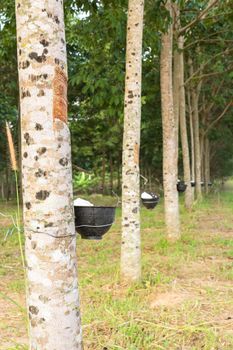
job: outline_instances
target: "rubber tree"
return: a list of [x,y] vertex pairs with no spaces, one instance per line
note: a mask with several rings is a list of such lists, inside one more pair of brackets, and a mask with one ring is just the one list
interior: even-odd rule
[[[173,35],[172,24],[169,24],[166,32],[162,34],[161,43],[160,72],[161,95],[162,111],[163,142],[163,176],[164,196],[165,216],[165,220],[168,238],[171,240],[176,240],[180,238],[179,207],[178,194],[176,186],[178,174],[177,173],[178,152],[177,131],[177,122],[174,110],[173,100],[172,63],[172,57]],[[170,0],[166,2],[166,7],[172,18],[171,2]]]
[[183,166],[184,176],[184,180],[187,186],[185,193],[185,207],[190,210],[193,204],[193,192],[191,186],[191,179],[190,156],[189,151],[188,134],[187,130],[186,111],[186,98],[184,80],[184,37],[180,36],[178,39],[179,57],[180,77],[179,82],[180,80],[179,96],[180,110],[179,108],[180,115],[179,113],[180,127],[181,142],[182,150]]
[[74,223],[72,185],[70,134],[67,122],[67,65],[63,8],[63,1],[49,0],[16,0],[16,7],[18,55],[18,63],[21,115],[23,207],[25,242],[25,251],[27,266],[28,289],[27,296],[27,306],[30,321],[29,330],[31,350],[78,350],[82,349],[82,340],[77,273],[76,248],[76,239]]
[[140,137],[141,117],[141,82],[142,60],[143,15],[144,9],[144,2],[141,0],[129,0],[128,9],[127,36],[126,65],[125,90],[124,125],[123,148],[122,185],[122,234],[121,257],[121,272],[122,278],[131,281],[136,281],[140,279],[141,275],[141,257],[140,222],[140,185],[139,162]]

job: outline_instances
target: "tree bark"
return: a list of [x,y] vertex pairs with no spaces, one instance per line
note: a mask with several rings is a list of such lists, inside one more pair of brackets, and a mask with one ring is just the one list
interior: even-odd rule
[[194,90],[196,89],[192,89],[192,93],[193,113],[193,119],[194,139],[195,159],[195,179],[196,185],[195,187],[196,191],[197,199],[201,199],[202,197],[201,182],[201,163],[200,144],[199,123],[198,101],[198,93]]
[[182,154],[183,162],[184,180],[187,186],[185,193],[185,207],[190,210],[193,204],[193,192],[191,186],[191,177],[190,160],[189,149],[187,129],[186,114],[186,100],[185,96],[184,75],[184,51],[183,53],[184,45],[184,39],[181,35],[178,40],[179,53],[179,57],[180,63],[179,61],[180,71],[180,85],[179,92],[180,90],[179,98],[180,106],[179,110],[180,118],[180,130],[181,138]]
[[[165,220],[168,238],[172,240],[176,240],[180,238],[179,211],[178,194],[176,186],[177,182],[177,159],[178,149],[176,130],[176,121],[174,113],[173,99],[172,82],[172,25],[169,25],[168,32],[163,34],[162,35],[162,40],[160,72],[161,88],[162,112],[163,136],[163,174],[164,194],[165,216]],[[171,14],[171,1],[168,1],[166,5]]]
[[210,156],[209,141],[208,136],[205,136],[205,140],[204,145],[205,143],[204,160],[204,172],[205,186],[205,190],[207,194],[209,191],[209,185],[208,185],[210,182]]
[[139,165],[140,134],[141,118],[141,79],[143,22],[144,0],[129,0],[128,15],[127,34],[126,68],[125,91],[124,130],[123,145],[122,191],[122,235],[121,258],[121,272],[122,278],[130,282],[139,280],[141,277],[141,250],[140,227],[140,188]]
[[19,84],[20,88],[23,190],[23,207],[28,286],[27,305],[30,322],[30,350],[82,350],[82,336],[80,322],[80,312],[77,274],[76,241],[74,222],[72,183],[70,135],[67,123],[67,66],[63,8],[63,1],[51,0],[47,1],[27,0],[16,0]]

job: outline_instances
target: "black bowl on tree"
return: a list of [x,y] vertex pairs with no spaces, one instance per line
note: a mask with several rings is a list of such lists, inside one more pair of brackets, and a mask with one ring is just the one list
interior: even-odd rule
[[187,187],[187,186],[184,181],[179,181],[177,184],[177,191],[181,193],[184,192],[185,192],[185,191]]
[[154,197],[146,199],[147,198],[141,198],[143,205],[148,209],[154,209],[157,205],[159,202],[159,198],[158,196],[154,196]]
[[115,213],[116,207],[91,206],[74,206],[75,218],[75,225],[76,231],[80,234],[83,239],[96,240],[101,240],[103,235],[107,233],[111,227],[114,222],[115,218]]

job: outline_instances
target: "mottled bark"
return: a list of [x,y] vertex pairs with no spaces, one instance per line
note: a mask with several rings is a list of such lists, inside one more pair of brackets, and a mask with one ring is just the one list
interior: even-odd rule
[[185,206],[187,209],[191,209],[193,204],[193,192],[191,186],[191,175],[190,162],[189,147],[187,130],[186,113],[186,101],[184,81],[184,51],[183,53],[184,45],[184,39],[181,35],[178,40],[179,54],[180,79],[180,87],[179,92],[180,90],[179,98],[180,106],[179,110],[180,120],[180,130],[181,138],[182,154],[183,162],[184,180],[187,186],[185,193]]
[[125,88],[124,130],[123,145],[122,189],[122,235],[121,258],[121,272],[122,278],[131,281],[136,281],[140,279],[141,275],[141,250],[140,227],[140,188],[139,165],[140,134],[141,118],[141,72],[143,21],[144,1],[140,0],[129,0],[128,14],[127,33],[126,71]]
[[26,257],[27,264],[28,288],[27,304],[30,322],[30,350],[82,350],[82,339],[80,321],[79,297],[77,281],[76,244],[73,210],[70,135],[67,123],[67,68],[63,8],[63,1],[49,0],[16,0],[19,82],[20,88],[23,189],[23,207]]
[[[179,218],[179,212],[178,193],[176,188],[177,178],[177,149],[176,122],[174,112],[173,100],[172,83],[172,25],[169,25],[167,33],[162,34],[162,43],[160,65],[162,113],[163,135],[163,176],[164,194],[165,216],[165,220],[168,238],[172,240],[176,240],[180,237]],[[169,0],[166,5],[171,14],[171,3]]]

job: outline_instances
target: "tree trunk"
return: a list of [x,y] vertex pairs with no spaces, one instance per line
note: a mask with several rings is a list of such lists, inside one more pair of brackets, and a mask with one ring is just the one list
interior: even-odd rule
[[187,90],[188,105],[189,115],[190,131],[190,135],[191,153],[191,180],[194,181],[195,181],[195,158],[194,145],[194,141],[193,124],[193,115],[191,103],[191,93],[189,87]]
[[195,174],[196,188],[195,186],[196,191],[197,199],[201,199],[202,197],[201,182],[201,162],[200,145],[199,124],[198,100],[198,95],[194,88],[193,90],[192,88],[192,93],[193,113],[193,119],[194,139],[195,159]]
[[63,1],[51,0],[47,1],[25,0],[16,0],[16,7],[18,52],[18,60],[21,112],[22,166],[23,176],[23,206],[28,285],[27,305],[30,322],[30,350],[78,350],[82,349],[82,339],[80,319],[79,297],[77,279],[76,239],[74,223],[71,162],[70,135],[67,123],[67,67],[63,7]]
[[[180,102],[180,57],[178,49],[176,48],[173,55],[174,56],[173,61],[173,102],[174,114],[176,125],[175,123],[176,142],[178,146],[179,144],[179,124]],[[179,21],[180,12],[178,4],[174,3],[173,4],[173,15],[174,23],[173,27],[174,31],[173,30],[175,42],[176,40],[178,44],[178,31],[180,27],[180,19]],[[176,148],[177,154],[176,158],[178,162],[178,154],[179,148],[177,145],[177,150]]]
[[[169,24],[168,32],[162,35],[161,62],[160,72],[161,88],[162,112],[163,136],[163,174],[164,194],[165,216],[165,220],[168,238],[172,240],[176,240],[180,238],[179,211],[178,194],[176,186],[177,182],[177,156],[178,152],[177,149],[178,145],[177,142],[176,127],[177,123],[175,119],[173,103],[172,80],[172,26]],[[167,7],[171,14],[171,1],[167,1]]]
[[210,182],[210,157],[209,140],[207,135],[205,138],[205,143],[204,160],[204,170],[205,186],[205,190],[207,194],[209,191],[209,185],[208,185]]
[[186,112],[186,101],[185,97],[184,76],[184,55],[183,51],[184,47],[184,39],[181,35],[178,40],[179,54],[180,64],[180,90],[179,88],[180,93],[179,97],[180,107],[180,126],[181,140],[182,152],[183,162],[184,180],[187,186],[185,193],[185,207],[190,210],[193,204],[193,192],[191,186],[191,178],[190,161],[189,148],[187,131]]
[[126,71],[125,88],[124,132],[123,143],[123,157],[122,180],[122,235],[121,258],[121,272],[122,278],[131,281],[136,281],[140,279],[141,275],[141,250],[140,227],[140,188],[139,165],[140,134],[141,118],[141,71],[143,22],[144,0],[129,0],[127,31]]

